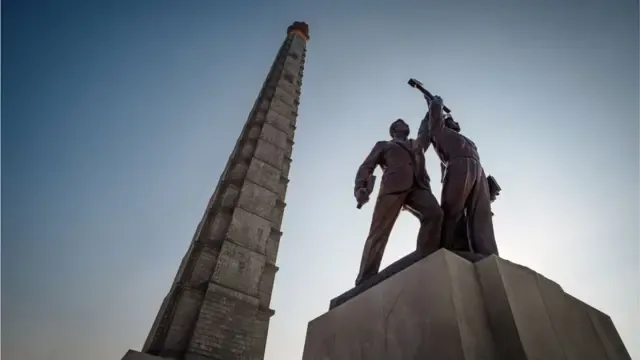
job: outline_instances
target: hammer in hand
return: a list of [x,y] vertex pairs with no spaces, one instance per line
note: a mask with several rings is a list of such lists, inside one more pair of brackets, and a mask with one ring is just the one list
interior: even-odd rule
[[[434,96],[428,90],[424,88],[421,82],[415,79],[411,78],[408,82],[409,85],[417,89],[422,93],[424,94],[424,96],[430,100],[432,100]],[[443,109],[446,113],[450,113],[452,111],[445,105],[443,105]]]

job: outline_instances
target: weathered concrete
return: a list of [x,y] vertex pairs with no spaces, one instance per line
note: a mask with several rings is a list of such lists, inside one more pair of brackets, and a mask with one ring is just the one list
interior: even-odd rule
[[550,319],[547,314],[545,305],[537,285],[538,277],[536,273],[527,268],[501,260],[497,257],[493,256],[476,264],[485,301],[487,313],[495,338],[499,340],[498,352],[502,359],[564,359],[564,355]]
[[[285,200],[305,58],[308,27],[302,23],[295,23],[287,29],[287,34],[222,174],[169,292],[161,306],[143,349],[144,353],[180,360],[236,359],[251,360],[263,360],[270,317],[275,313],[269,307],[277,267],[275,263],[282,234],[280,230],[285,206]],[[126,356],[143,356],[138,353],[132,352]]]
[[609,360],[632,360],[617,330],[610,317],[602,312],[586,304],[581,303],[587,311],[598,336],[602,343]]
[[462,359],[515,360],[631,360],[629,355],[609,317],[569,295],[557,284],[530,269],[493,256],[478,261],[474,264],[445,250],[440,250],[347,300],[309,323],[304,351],[303,360],[413,359],[448,360]]
[[[496,346],[501,359],[540,359],[585,360],[589,359],[616,360],[631,359],[611,321],[608,316],[565,293],[559,285],[530,269],[495,256],[492,256],[475,264],[483,292],[487,313],[495,339],[500,339],[500,346]],[[604,325],[600,326],[596,319],[600,319]]]
[[304,351],[303,360],[329,359],[335,360],[442,359],[452,360],[461,359],[494,359],[493,343],[482,301],[481,290],[477,282],[473,264],[445,250],[441,250],[420,261],[310,322],[308,328]]

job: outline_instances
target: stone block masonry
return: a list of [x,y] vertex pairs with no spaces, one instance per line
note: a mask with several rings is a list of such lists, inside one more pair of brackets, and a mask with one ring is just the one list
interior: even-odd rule
[[126,354],[130,358],[156,356],[181,360],[195,360],[232,359],[263,360],[270,318],[274,313],[269,306],[277,267],[275,263],[282,234],[280,230],[285,206],[285,198],[291,161],[306,52],[306,44],[309,39],[308,25],[296,22],[287,29],[287,35],[275,59],[217,185],[171,287],[161,306],[141,353],[132,351]]

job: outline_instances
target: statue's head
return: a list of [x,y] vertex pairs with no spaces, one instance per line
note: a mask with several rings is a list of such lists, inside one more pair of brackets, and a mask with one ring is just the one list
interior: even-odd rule
[[447,112],[444,116],[444,125],[448,128],[453,130],[457,132],[460,132],[461,130],[459,123],[454,120],[452,116],[448,113]]
[[410,133],[410,129],[408,124],[403,121],[402,119],[398,119],[392,123],[389,129],[389,132],[392,138],[404,140],[407,139]]

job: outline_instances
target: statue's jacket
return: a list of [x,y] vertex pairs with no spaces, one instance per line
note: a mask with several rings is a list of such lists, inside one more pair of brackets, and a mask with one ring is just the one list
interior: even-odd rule
[[435,150],[445,167],[453,160],[468,158],[480,162],[480,158],[478,152],[477,147],[473,141],[458,132],[451,129],[445,126],[440,104],[433,104],[434,110],[429,112],[428,128],[428,132],[430,136],[430,140],[433,145]]
[[424,118],[421,123],[417,138],[404,141],[389,140],[391,141],[378,141],[357,171],[355,182],[355,189],[365,187],[368,180],[377,166],[383,168],[383,174],[380,189],[378,196],[407,192],[417,187],[430,190],[430,178],[426,169],[425,154],[430,142],[427,123],[428,117]]

